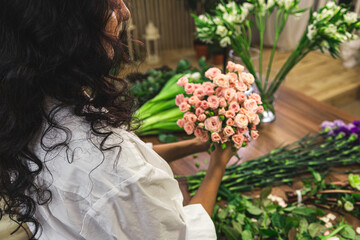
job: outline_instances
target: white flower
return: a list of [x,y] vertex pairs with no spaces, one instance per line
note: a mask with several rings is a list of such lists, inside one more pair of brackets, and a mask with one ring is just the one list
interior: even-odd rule
[[324,33],[329,36],[332,37],[336,37],[337,32],[337,28],[334,24],[330,24],[326,27],[324,27]]
[[222,20],[218,17],[214,17],[213,20],[216,25],[222,25],[223,24]]
[[218,27],[217,25],[216,34],[217,34],[222,37],[225,37],[227,35],[228,31],[226,27],[219,25]]
[[218,4],[217,9],[221,11],[222,12],[227,12],[226,8],[222,5],[224,4],[219,3],[221,4]]
[[348,13],[344,15],[344,19],[346,23],[351,24],[356,22],[357,20],[357,14],[354,12],[348,12]]
[[237,35],[241,34],[242,30],[241,32],[241,26],[240,25],[236,25],[234,26],[235,30],[235,35]]
[[356,229],[356,233],[360,235],[360,227],[357,227]]
[[235,18],[239,15],[228,14],[230,13],[224,13],[223,18],[223,19],[229,23],[232,23],[236,21],[237,19]]
[[325,225],[326,228],[330,228],[334,225],[330,222],[329,222],[325,224]]
[[334,214],[330,213],[329,213],[325,216],[329,219],[332,220],[332,221],[336,219],[336,216]]
[[199,18],[201,21],[208,23],[210,22],[207,16],[203,15],[200,15]]
[[321,42],[321,46],[326,49],[329,49],[330,45],[329,44],[326,40],[324,40]]
[[346,201],[344,205],[344,209],[349,212],[353,211],[354,207],[354,206],[351,202],[347,201]]
[[327,223],[331,220],[326,216],[322,217],[321,216],[320,220],[326,223]]
[[336,6],[335,2],[331,1],[329,1],[326,5],[326,7],[330,9],[335,7]]
[[194,80],[199,80],[201,78],[201,74],[198,72],[194,72],[196,73],[191,74],[191,78]]
[[248,9],[246,10],[251,11],[254,7],[254,5],[249,3],[243,3],[242,7],[245,9]]
[[275,4],[275,1],[273,0],[268,0],[267,3],[267,9],[268,9],[272,8]]
[[330,237],[332,238],[328,238],[327,240],[341,240],[337,237]]
[[307,36],[309,40],[313,40],[313,39],[316,35],[317,34],[317,30],[315,26],[312,24],[311,23],[308,27],[308,31]]
[[231,44],[231,41],[229,37],[227,37],[223,38],[220,42],[220,46],[222,47],[225,47]]
[[294,1],[295,0],[277,0],[277,3],[280,8],[284,8],[285,10],[289,10],[292,5],[293,7]]
[[227,8],[231,9],[233,12],[236,11],[236,3],[234,2],[230,2],[226,5],[227,7]]

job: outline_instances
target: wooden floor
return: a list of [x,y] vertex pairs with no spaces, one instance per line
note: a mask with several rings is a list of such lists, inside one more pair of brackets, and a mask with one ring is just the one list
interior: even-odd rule
[[[289,87],[299,91],[320,101],[328,103],[334,106],[359,117],[360,119],[360,66],[349,68],[344,67],[340,59],[334,59],[329,55],[318,52],[310,52],[288,75],[284,84]],[[143,72],[150,68],[161,66],[165,64],[173,68],[175,68],[179,59],[189,59],[195,66],[197,61],[193,49],[180,49],[176,50],[166,51],[162,52],[162,59],[158,64],[152,65],[146,63],[146,61],[134,64],[128,71],[133,71],[137,70]],[[273,65],[273,69],[279,69],[286,60],[290,53],[286,52],[277,51]],[[265,49],[263,58],[265,63],[267,63],[270,55],[270,49]]]

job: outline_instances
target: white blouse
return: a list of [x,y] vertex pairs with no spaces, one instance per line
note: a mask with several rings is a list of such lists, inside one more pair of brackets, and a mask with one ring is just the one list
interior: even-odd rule
[[[116,132],[108,138],[104,147],[115,147],[106,151],[100,151],[97,147],[102,139],[89,134],[89,124],[81,118],[73,115],[68,108],[58,113],[55,118],[63,125],[67,127],[71,137],[69,148],[61,147],[48,153],[38,143],[35,147],[35,151],[39,158],[46,162],[46,167],[37,178],[38,184],[46,184],[52,192],[52,200],[49,204],[37,206],[36,217],[42,226],[41,240],[75,240],[87,239],[96,240],[119,239],[163,240],[184,239],[216,239],[214,224],[201,204],[183,206],[183,197],[169,165],[155,152],[134,134],[121,129],[111,129]],[[65,132],[58,130],[52,130],[42,139],[47,147],[65,140]]]

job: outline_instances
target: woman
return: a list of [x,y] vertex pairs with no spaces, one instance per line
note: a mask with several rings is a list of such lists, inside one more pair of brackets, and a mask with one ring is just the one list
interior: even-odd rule
[[124,46],[118,38],[119,23],[129,19],[129,12],[122,0],[113,1],[101,0],[0,0],[0,197],[5,203],[1,208],[1,214],[7,214],[23,228],[26,222],[32,230],[29,239],[195,239],[216,239],[214,228],[210,218],[214,205],[217,191],[227,163],[233,154],[229,148],[224,151],[218,148],[212,153],[207,175],[197,193],[186,207],[182,206],[182,195],[169,167],[163,158],[170,161],[194,152],[206,150],[207,146],[193,139],[172,144],[155,146],[152,150],[131,132],[133,102],[126,90],[126,83],[109,75],[110,68],[118,66],[126,60]]

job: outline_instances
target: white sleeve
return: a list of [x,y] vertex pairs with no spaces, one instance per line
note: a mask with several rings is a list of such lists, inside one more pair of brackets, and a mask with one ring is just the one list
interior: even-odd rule
[[84,219],[81,234],[85,239],[141,239],[168,240],[182,239],[207,240],[216,239],[214,224],[200,203],[183,207],[182,202],[183,198],[176,180],[171,177],[168,173],[147,163],[130,178],[120,184],[108,192],[94,204],[92,209],[87,213]]

